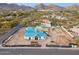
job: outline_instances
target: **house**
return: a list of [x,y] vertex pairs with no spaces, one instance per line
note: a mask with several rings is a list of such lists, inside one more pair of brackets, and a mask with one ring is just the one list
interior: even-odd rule
[[43,18],[42,21],[41,25],[45,25],[49,27],[51,27],[51,23],[47,18]]
[[38,38],[42,40],[45,40],[46,38],[46,33],[39,31],[37,34]]
[[33,30],[35,29],[31,27],[27,27],[24,33],[24,39],[31,40],[29,39],[34,39],[36,35],[37,35],[35,30]]
[[24,39],[31,40],[45,40],[46,38],[46,36],[47,34],[34,28],[32,27],[27,27],[24,33]]

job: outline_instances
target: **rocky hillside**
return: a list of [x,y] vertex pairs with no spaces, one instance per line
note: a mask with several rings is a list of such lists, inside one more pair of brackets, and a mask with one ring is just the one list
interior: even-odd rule
[[62,10],[63,8],[59,6],[52,4],[47,5],[43,4],[38,4],[36,7],[36,9],[45,9],[56,10]]
[[79,10],[79,5],[71,5],[73,6],[69,6],[65,7],[66,10],[77,11]]
[[13,4],[1,3],[0,4],[0,9],[33,9],[31,7],[22,5]]

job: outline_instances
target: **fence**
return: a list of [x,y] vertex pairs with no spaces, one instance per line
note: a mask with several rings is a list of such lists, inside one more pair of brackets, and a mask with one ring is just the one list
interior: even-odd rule
[[40,47],[42,46],[37,44],[35,45],[3,45],[3,47]]

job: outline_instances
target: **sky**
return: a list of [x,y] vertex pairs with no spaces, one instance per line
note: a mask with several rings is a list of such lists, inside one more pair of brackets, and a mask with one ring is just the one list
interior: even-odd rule
[[[51,3],[56,5],[62,7],[73,5],[79,5],[79,3]],[[19,5],[22,5],[34,7],[38,4],[36,3],[19,3]],[[48,5],[48,3],[44,3],[47,5]]]

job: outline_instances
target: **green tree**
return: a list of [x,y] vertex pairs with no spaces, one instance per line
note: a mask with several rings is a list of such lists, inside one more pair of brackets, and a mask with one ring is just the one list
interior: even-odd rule
[[21,20],[23,21],[19,23],[26,27],[27,26],[29,25],[28,19],[24,19],[26,20]]
[[59,19],[53,18],[51,20],[51,25],[54,26],[58,26],[59,25],[58,20]]

